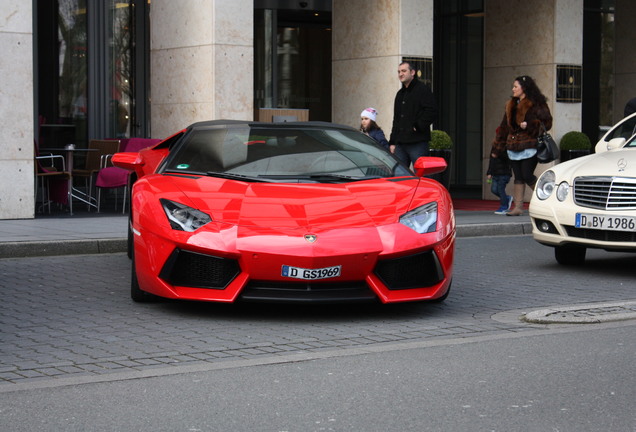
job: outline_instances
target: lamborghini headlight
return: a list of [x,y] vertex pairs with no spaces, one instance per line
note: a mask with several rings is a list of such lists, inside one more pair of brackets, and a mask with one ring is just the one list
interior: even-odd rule
[[203,226],[211,221],[211,217],[205,213],[185,205],[172,201],[164,199],[160,199],[160,201],[166,214],[172,229],[190,232],[192,232]]
[[420,234],[433,232],[436,230],[437,216],[437,202],[432,202],[417,208],[406,213],[400,217],[400,223],[410,228]]

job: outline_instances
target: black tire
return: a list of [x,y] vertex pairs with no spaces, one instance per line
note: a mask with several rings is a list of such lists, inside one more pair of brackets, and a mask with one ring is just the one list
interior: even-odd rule
[[134,260],[134,253],[132,257],[131,268],[131,297],[133,301],[141,303],[152,301],[153,295],[144,291],[140,289],[136,273],[135,258]]
[[132,260],[133,256],[133,240],[132,223],[132,219],[130,219],[128,224],[127,237],[127,254],[128,258]]
[[575,245],[565,245],[561,246],[555,246],[555,258],[558,263],[562,265],[575,266],[581,265],[585,262],[586,252],[586,248],[581,246]]
[[129,210],[129,214],[127,236],[127,255],[129,259],[133,259],[133,239],[132,222],[133,218],[132,211],[132,187],[133,183],[136,178],[135,174],[131,174],[130,185],[128,189],[128,200],[130,209]]

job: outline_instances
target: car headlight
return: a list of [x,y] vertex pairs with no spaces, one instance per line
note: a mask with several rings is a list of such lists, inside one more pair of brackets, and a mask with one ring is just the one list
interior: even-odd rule
[[399,219],[400,223],[410,228],[420,234],[433,232],[436,230],[437,216],[437,203],[433,202],[419,207],[404,214]]
[[567,182],[564,182],[560,183],[557,189],[556,196],[558,200],[562,202],[566,200],[569,194],[570,186]]
[[211,217],[205,213],[185,205],[172,201],[164,199],[160,199],[160,201],[166,214],[172,229],[190,232],[192,232],[203,226],[211,221]]
[[548,170],[542,174],[537,183],[535,187],[535,191],[538,198],[542,200],[549,198],[554,191],[555,187],[555,180],[556,176],[552,170]]

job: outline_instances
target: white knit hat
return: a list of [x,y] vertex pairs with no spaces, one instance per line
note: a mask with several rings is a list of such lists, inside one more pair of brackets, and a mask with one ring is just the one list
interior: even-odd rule
[[377,112],[374,108],[370,107],[362,111],[361,115],[359,116],[364,117],[366,117],[375,122],[376,120]]

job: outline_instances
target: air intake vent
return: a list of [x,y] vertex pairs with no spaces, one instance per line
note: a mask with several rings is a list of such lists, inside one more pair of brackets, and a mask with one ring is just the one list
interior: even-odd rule
[[436,255],[432,250],[415,255],[380,261],[376,266],[375,273],[389,289],[394,290],[410,289],[433,286],[443,280],[444,276],[443,271]]
[[224,289],[240,272],[240,268],[236,260],[223,258],[207,255],[176,249],[170,256],[160,274],[160,277],[172,285],[216,289]]

